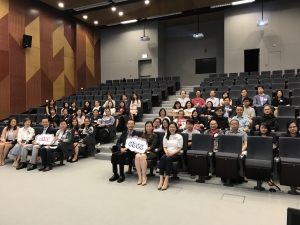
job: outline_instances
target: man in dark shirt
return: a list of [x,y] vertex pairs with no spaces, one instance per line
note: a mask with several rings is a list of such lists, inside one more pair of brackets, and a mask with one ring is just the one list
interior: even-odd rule
[[[128,120],[127,124],[127,128],[128,130],[123,132],[117,142],[116,146],[113,147],[113,152],[111,157],[111,161],[113,169],[113,175],[109,180],[109,181],[113,181],[117,180],[118,183],[125,181],[124,166],[126,158],[130,157],[134,158],[134,153],[125,147],[126,141],[126,139],[130,136],[137,136],[138,133],[134,130],[134,128],[135,124],[133,120]],[[117,167],[118,163],[119,165],[119,169],[120,175],[118,174]]]
[[228,118],[224,117],[223,114],[224,114],[223,107],[218,107],[215,112],[215,114],[212,119],[212,120],[216,120],[216,121],[218,125],[218,129],[225,130],[225,129],[229,129],[229,127]]

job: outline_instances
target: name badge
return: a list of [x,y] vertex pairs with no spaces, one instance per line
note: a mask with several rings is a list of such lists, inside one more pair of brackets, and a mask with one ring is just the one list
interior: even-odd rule
[[267,98],[264,98],[264,101],[267,101]]
[[278,102],[283,102],[283,100],[281,100]]
[[219,136],[218,135],[217,133],[215,134],[214,135],[215,138]]
[[232,111],[232,109],[227,109],[227,111]]
[[211,110],[211,112],[214,112],[216,110]]

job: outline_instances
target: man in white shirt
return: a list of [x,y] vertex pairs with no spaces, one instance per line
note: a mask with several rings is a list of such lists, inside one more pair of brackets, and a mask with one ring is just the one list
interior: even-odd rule
[[187,101],[190,101],[190,99],[186,97],[186,91],[181,91],[181,98],[178,98],[177,101],[179,101],[181,105],[182,108],[184,108],[186,104]]
[[211,90],[213,91],[210,91],[210,98],[206,99],[206,104],[209,100],[210,101],[212,102],[214,107],[218,107],[219,105],[219,99],[215,97],[215,91]]
[[250,108],[251,100],[247,97],[243,99],[244,110],[243,115],[244,116],[248,118],[250,123],[250,127],[252,127],[252,118],[255,117],[256,117],[256,115],[255,111],[251,106]]

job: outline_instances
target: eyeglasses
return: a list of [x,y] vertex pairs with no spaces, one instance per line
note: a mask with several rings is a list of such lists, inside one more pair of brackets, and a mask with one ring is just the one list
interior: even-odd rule
[[290,129],[294,129],[298,127],[296,126],[292,126],[288,127]]

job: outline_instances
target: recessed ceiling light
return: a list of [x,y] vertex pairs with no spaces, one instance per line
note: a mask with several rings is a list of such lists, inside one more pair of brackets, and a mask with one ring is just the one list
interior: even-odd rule
[[242,0],[233,2],[232,1],[232,5],[238,5],[248,3],[254,2],[256,0]]
[[116,11],[116,7],[112,7],[111,9],[112,11]]
[[145,4],[149,4],[151,2],[149,0],[145,0]]
[[64,7],[64,3],[61,2],[57,5],[62,8]]
[[84,15],[83,18],[86,19],[89,17],[86,15]]
[[125,24],[137,22],[137,20],[136,19],[132,19],[134,20],[122,21],[121,24]]
[[123,12],[119,12],[119,16],[122,16],[123,14]]
[[98,21],[94,21],[94,24],[98,24]]

